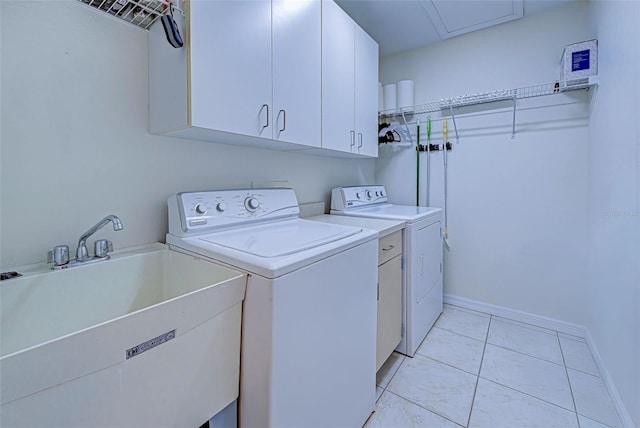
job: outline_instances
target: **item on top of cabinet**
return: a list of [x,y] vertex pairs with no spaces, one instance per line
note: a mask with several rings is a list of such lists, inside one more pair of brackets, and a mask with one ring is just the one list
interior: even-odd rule
[[597,60],[597,39],[585,41],[576,43],[565,46],[561,62],[561,82],[562,88],[569,88],[573,86],[589,84],[589,77],[598,75]]
[[146,28],[149,25],[153,22],[156,17],[156,15],[150,13],[146,10],[139,6],[136,6],[133,11],[133,16],[131,22],[135,24]]
[[111,8],[115,11],[119,11],[126,7],[128,4],[128,0],[117,0],[112,4]]
[[391,110],[396,109],[397,92],[397,88],[396,84],[388,84],[384,86],[384,110]]
[[402,80],[397,82],[396,87],[397,87],[396,100],[397,108],[403,109],[413,107],[415,103],[414,96],[414,82],[411,80]]

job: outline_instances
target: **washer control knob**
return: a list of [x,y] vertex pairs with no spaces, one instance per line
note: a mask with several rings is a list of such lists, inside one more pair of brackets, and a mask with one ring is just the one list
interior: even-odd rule
[[259,208],[260,204],[257,198],[253,197],[249,197],[245,199],[245,207],[248,211],[253,212],[257,210]]
[[356,193],[356,198],[359,199],[360,199],[360,193]]
[[367,199],[371,199],[372,198],[372,194],[371,191],[367,190],[366,193],[366,195]]
[[196,213],[200,215],[203,215],[207,213],[207,206],[201,203],[197,203],[199,204],[196,204],[195,209]]
[[227,208],[227,206],[225,202],[219,202],[216,206],[216,210],[219,212],[224,212]]

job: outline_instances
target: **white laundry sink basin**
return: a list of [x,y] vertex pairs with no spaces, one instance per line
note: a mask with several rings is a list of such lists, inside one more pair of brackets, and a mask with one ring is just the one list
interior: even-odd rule
[[111,260],[57,271],[38,269],[20,272],[25,276],[0,282],[1,319],[0,380],[2,387],[0,415],[0,426],[198,426],[234,400],[238,394],[241,307],[246,285],[246,275],[204,260],[170,250],[162,243],[112,254]]

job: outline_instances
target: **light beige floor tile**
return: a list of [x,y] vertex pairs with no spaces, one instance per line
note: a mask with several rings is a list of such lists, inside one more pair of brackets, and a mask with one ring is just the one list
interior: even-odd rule
[[476,375],[479,373],[483,350],[484,350],[484,342],[452,332],[438,328],[433,327],[417,351],[418,354],[431,358]]
[[379,400],[384,391],[384,389],[378,386],[376,386],[376,403]]
[[376,374],[376,384],[382,388],[386,388],[392,378],[400,366],[402,362],[406,357],[404,355],[394,351]]
[[590,350],[586,342],[580,342],[561,337],[560,340],[561,346],[565,361],[567,367],[582,371],[594,375],[599,376],[600,374],[598,369],[594,361]]
[[407,357],[386,389],[400,396],[461,425],[466,425],[469,415],[473,398],[477,377],[463,371],[417,354],[413,359]]
[[580,426],[580,428],[612,428],[607,425],[605,425],[588,418],[581,415],[578,415]]
[[593,420],[609,426],[615,427],[619,426],[617,415],[604,384],[600,377],[595,376],[569,368],[568,372],[578,414],[585,416]]
[[561,332],[558,332],[558,336],[564,338],[580,342],[586,343],[586,339],[582,337],[580,337],[573,335]]
[[436,327],[479,340],[485,341],[490,320],[490,317],[483,314],[475,313],[465,310],[461,310],[451,306],[448,306],[439,317],[435,325]]
[[487,344],[485,350],[480,376],[481,377],[530,395],[572,411],[575,410],[569,384],[564,366],[559,365],[510,350]]
[[378,402],[375,411],[366,424],[364,428],[391,428],[395,427],[402,428],[422,427],[435,428],[459,428],[460,426],[444,418],[392,393],[386,390]]
[[577,415],[573,412],[551,404],[528,395],[480,378],[478,385],[468,428],[521,428],[536,427],[553,428],[578,427]]
[[492,316],[488,314],[483,312],[477,311],[459,306],[448,304],[444,304],[444,309],[451,309],[463,311],[472,314],[484,317],[489,318]]
[[490,327],[487,342],[498,346],[520,352],[534,357],[539,358],[559,364],[563,364],[563,360],[557,335],[554,331],[537,328],[531,328],[524,324],[493,317]]

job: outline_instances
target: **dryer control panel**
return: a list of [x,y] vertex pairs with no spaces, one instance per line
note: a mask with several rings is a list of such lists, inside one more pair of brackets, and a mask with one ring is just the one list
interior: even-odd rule
[[378,185],[368,185],[366,186],[340,187],[332,189],[331,209],[338,211],[345,211],[350,209],[387,203],[387,194],[384,186]]
[[251,223],[287,217],[297,218],[299,214],[298,203],[293,189],[287,188],[251,189],[229,190],[194,192],[182,192],[172,196],[168,200],[169,222],[169,233],[178,236],[188,236],[227,228],[245,223]]

